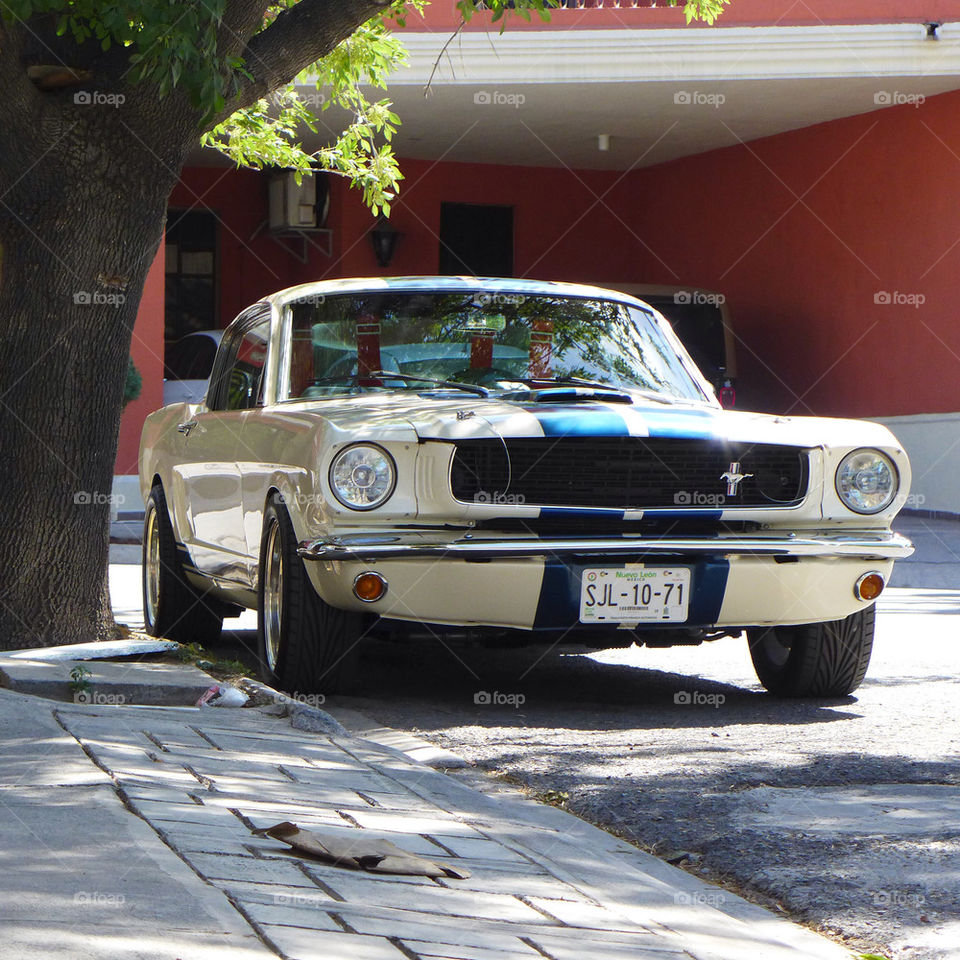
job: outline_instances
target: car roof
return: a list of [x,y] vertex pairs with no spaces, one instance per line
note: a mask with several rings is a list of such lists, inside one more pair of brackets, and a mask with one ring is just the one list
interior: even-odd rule
[[264,302],[268,302],[280,307],[290,302],[312,296],[360,292],[417,291],[459,292],[466,291],[542,294],[617,301],[640,306],[647,306],[641,300],[622,292],[595,286],[551,281],[461,276],[411,276],[383,278],[352,278],[311,282],[287,288],[264,298]]

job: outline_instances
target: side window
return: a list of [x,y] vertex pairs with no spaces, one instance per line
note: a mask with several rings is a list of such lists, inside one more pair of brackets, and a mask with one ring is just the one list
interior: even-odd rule
[[255,407],[260,399],[266,365],[270,325],[270,319],[268,315],[244,333],[232,336],[221,346],[225,351],[224,357],[218,361],[219,373],[215,401],[212,405],[213,409],[230,410],[243,410]]

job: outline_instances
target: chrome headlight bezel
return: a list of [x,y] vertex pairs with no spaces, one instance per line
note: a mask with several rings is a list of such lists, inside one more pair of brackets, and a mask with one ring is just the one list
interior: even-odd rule
[[[848,509],[860,515],[873,515],[881,513],[894,505],[899,491],[900,481],[899,472],[895,462],[890,456],[875,448],[858,448],[846,454],[837,466],[834,486],[841,503]],[[889,476],[889,485],[881,481],[876,491],[865,491],[853,482],[853,478],[871,469],[876,470],[884,468]],[[858,497],[873,497],[882,492],[883,498],[869,505],[857,501]],[[853,463],[859,458],[871,457],[875,465],[862,465],[854,469]]]
[[[330,490],[338,503],[350,510],[363,512],[377,509],[385,504],[391,497],[396,489],[397,479],[396,462],[389,452],[377,444],[366,442],[357,442],[344,447],[332,459],[328,472],[328,482]],[[357,502],[351,500],[342,479],[338,482],[336,475],[338,469],[347,458],[367,452],[368,464],[376,476],[374,483],[380,482],[381,492],[370,502]]]

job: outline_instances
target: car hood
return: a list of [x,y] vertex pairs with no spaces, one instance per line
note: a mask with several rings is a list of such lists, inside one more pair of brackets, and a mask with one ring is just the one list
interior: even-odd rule
[[633,436],[669,437],[752,443],[772,443],[807,447],[826,446],[865,446],[900,447],[887,427],[867,421],[808,417],[788,417],[731,411],[705,405],[664,404],[638,399],[632,404],[602,402],[588,399],[573,403],[514,402],[465,396],[451,400],[419,397],[409,399],[406,411],[395,410],[412,426],[420,440],[453,440],[496,437]]

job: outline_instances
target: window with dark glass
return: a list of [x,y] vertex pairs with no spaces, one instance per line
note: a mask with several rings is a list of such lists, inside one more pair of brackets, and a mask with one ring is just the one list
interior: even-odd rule
[[226,353],[218,363],[217,383],[211,406],[215,409],[242,410],[255,407],[262,397],[263,379],[267,361],[270,321],[267,317],[241,334],[237,333],[220,348]]
[[190,333],[217,328],[216,275],[216,258],[217,218],[213,212],[202,210],[178,211],[168,210],[165,238],[165,342],[168,347]]
[[441,206],[439,272],[443,275],[494,277],[512,277],[514,271],[513,256],[513,207],[503,206],[454,203],[444,202]]

